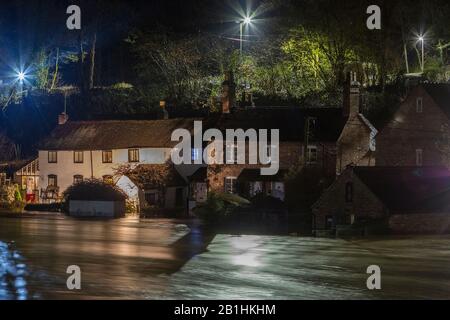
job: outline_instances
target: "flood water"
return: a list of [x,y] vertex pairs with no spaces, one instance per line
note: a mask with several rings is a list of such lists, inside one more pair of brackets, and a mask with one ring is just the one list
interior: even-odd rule
[[[183,266],[197,250],[201,250],[202,243],[201,236],[193,232],[187,237],[190,230],[184,222],[162,219],[140,221],[136,218],[105,221],[97,221],[77,220],[62,216],[49,215],[48,217],[8,218],[0,217],[0,299],[157,299],[163,296],[169,276]],[[82,290],[69,291],[66,282],[70,274],[65,273],[70,265],[80,266]]]
[[[450,299],[450,235],[385,237],[354,239],[333,239],[272,235],[207,234],[199,228],[196,221],[178,221],[166,219],[142,220],[130,218],[107,221],[77,220],[59,215],[38,215],[0,218],[0,299],[289,299]],[[81,267],[81,290],[67,290],[67,268],[73,265]],[[380,268],[381,290],[369,290],[367,286],[367,267],[376,265]]]

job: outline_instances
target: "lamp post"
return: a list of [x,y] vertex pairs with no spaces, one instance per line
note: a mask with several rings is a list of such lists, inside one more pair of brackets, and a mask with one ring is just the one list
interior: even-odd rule
[[419,40],[421,43],[421,70],[423,74],[424,71],[424,38],[425,37],[421,36],[420,35]]
[[243,20],[239,21],[240,27],[240,55],[242,59],[243,47],[243,35],[244,25],[249,25],[252,21],[253,20],[249,17],[245,17]]

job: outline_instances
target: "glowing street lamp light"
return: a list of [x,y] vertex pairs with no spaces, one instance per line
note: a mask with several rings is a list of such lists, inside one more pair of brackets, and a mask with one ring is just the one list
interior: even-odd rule
[[23,82],[25,80],[26,76],[24,72],[21,71],[17,73],[17,79],[21,82]]
[[242,58],[243,46],[243,29],[244,25],[250,25],[252,22],[252,18],[248,16],[246,16],[243,20],[239,21],[240,27],[240,55]]

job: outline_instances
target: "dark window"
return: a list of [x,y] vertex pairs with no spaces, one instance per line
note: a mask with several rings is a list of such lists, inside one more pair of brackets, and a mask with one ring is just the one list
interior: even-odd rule
[[55,175],[49,175],[48,178],[48,186],[51,187],[57,187],[58,183],[57,182],[57,176]]
[[113,162],[112,155],[112,151],[103,151],[102,154],[102,162],[105,163],[111,163]]
[[84,161],[84,152],[82,151],[74,151],[74,163],[83,163]]
[[139,162],[139,149],[129,149],[128,152],[128,156],[129,162]]
[[83,182],[83,176],[81,175],[75,175],[74,178],[74,184],[77,184]]
[[328,229],[333,229],[334,227],[334,217],[329,215],[325,217],[325,228]]
[[156,193],[146,193],[145,195],[145,199],[148,205],[153,206],[157,204],[156,201],[157,203],[157,198]]
[[345,193],[345,199],[347,203],[349,203],[353,202],[353,184],[352,182],[348,182],[347,184],[346,182]]
[[57,163],[57,152],[55,151],[49,151],[48,154],[48,163]]

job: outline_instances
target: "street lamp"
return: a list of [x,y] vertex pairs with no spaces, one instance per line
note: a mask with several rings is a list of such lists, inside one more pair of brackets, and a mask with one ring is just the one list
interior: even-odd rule
[[21,82],[23,82],[25,80],[26,76],[24,72],[21,71],[17,73],[17,79]]
[[243,19],[244,20],[239,21],[240,27],[240,55],[242,58],[243,48],[243,31],[244,25],[248,25],[251,24],[252,20],[251,17],[248,16]]
[[424,38],[423,36],[419,36],[419,40],[421,43],[421,48],[422,54],[421,59],[422,61],[421,66],[422,74],[424,71]]

